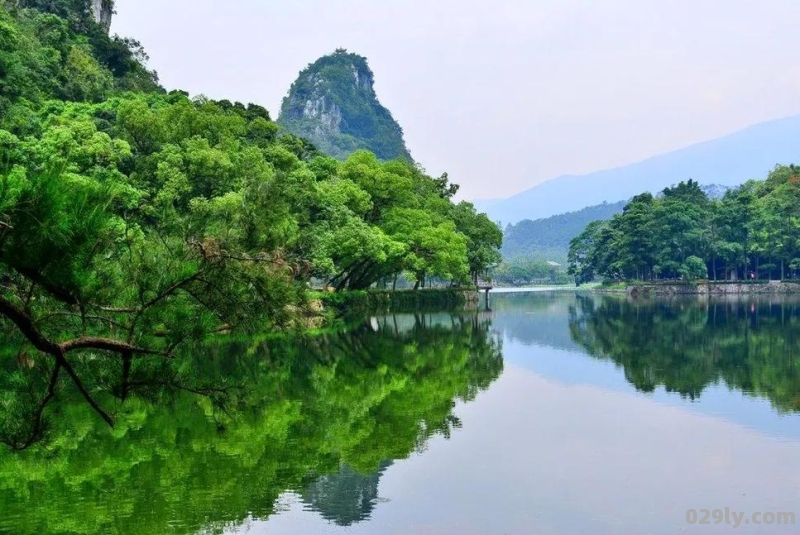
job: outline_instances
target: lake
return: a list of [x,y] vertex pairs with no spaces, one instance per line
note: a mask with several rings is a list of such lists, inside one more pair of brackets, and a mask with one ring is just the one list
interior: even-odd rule
[[434,534],[707,533],[790,533],[800,531],[784,513],[800,512],[800,300],[768,298],[630,300],[620,296],[562,291],[491,295],[491,312],[402,314],[372,318],[343,331],[310,337],[233,341],[199,349],[178,364],[137,361],[123,390],[118,385],[120,373],[104,364],[87,363],[96,391],[109,390],[102,400],[119,422],[112,431],[67,391],[51,410],[46,440],[22,452],[0,449],[0,533]]

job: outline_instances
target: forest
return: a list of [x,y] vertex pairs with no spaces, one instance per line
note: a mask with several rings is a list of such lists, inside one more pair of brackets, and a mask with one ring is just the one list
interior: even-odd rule
[[0,301],[4,363],[47,370],[48,385],[38,403],[39,417],[65,375],[108,424],[113,419],[98,406],[74,369],[77,358],[115,356],[127,365],[137,356],[173,357],[179,346],[215,333],[253,333],[302,328],[312,310],[308,290],[315,285],[341,290],[361,290],[405,276],[421,287],[432,277],[457,285],[468,284],[499,259],[502,231],[469,203],[451,200],[458,188],[446,176],[432,177],[406,159],[383,161],[368,151],[357,151],[341,162],[322,154],[308,141],[283,132],[264,107],[164,90],[146,64],[147,56],[137,41],[110,36],[93,20],[88,0],[7,0],[0,2]]
[[546,257],[534,255],[527,255],[518,257],[506,258],[492,270],[492,280],[500,285],[517,286],[563,284],[570,284],[574,280],[567,273],[564,265],[549,259],[554,257]]
[[690,180],[666,189],[658,196],[647,193],[636,196],[612,220],[591,222],[569,245],[569,270],[579,284],[599,278],[611,281],[634,280],[644,281],[671,280],[691,281],[700,279],[749,281],[795,279],[800,273],[800,168],[791,166],[776,166],[765,180],[752,180],[726,192],[722,199],[710,199],[694,180]]

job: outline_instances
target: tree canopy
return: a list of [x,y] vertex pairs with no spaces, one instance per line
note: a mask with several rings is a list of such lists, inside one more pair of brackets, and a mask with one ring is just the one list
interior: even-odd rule
[[571,242],[569,256],[570,270],[579,280],[588,281],[597,276],[611,280],[703,279],[726,280],[795,278],[800,267],[800,169],[793,165],[776,167],[764,181],[750,181],[726,192],[722,199],[709,199],[697,183],[691,180],[666,189],[657,198],[647,193],[633,198],[620,213],[607,222],[593,222]]

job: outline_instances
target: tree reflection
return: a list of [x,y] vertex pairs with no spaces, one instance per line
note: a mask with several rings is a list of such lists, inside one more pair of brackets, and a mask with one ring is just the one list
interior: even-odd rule
[[[74,364],[95,397],[112,409],[117,425],[110,430],[87,405],[57,386],[36,439],[26,452],[0,451],[0,500],[3,504],[0,531],[19,533],[109,533],[220,532],[254,518],[265,519],[274,513],[277,499],[288,490],[300,495],[326,518],[345,526],[368,517],[376,504],[379,476],[393,460],[409,457],[435,435],[448,436],[460,423],[452,410],[457,400],[469,401],[499,376],[503,366],[500,344],[477,316],[453,317],[390,317],[346,332],[294,339],[287,338],[221,343],[195,351],[192,357],[174,360],[135,359],[126,367],[91,359]],[[28,436],[26,400],[41,400],[48,388],[48,371],[37,362],[32,367],[6,366],[0,376],[6,402],[0,406],[4,434]]]
[[570,309],[569,323],[572,337],[592,356],[610,360],[623,368],[627,380],[641,391],[650,392],[660,386],[692,399],[699,397],[708,385],[723,382],[730,388],[768,399],[776,409],[783,412],[800,411],[800,304],[796,299],[764,298],[719,298],[707,300],[687,299],[663,300],[633,300],[611,296],[578,296],[575,304]]

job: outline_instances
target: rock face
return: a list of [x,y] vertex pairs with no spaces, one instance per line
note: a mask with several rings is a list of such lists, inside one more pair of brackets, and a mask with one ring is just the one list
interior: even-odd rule
[[322,57],[302,71],[283,101],[278,123],[292,134],[309,139],[322,151],[337,158],[345,158],[355,150],[366,149],[375,153],[380,159],[387,160],[397,158],[412,159],[404,143],[402,129],[387,109],[380,104],[374,89],[374,75],[368,65],[366,58],[341,49],[330,55]]
[[114,11],[114,0],[92,0],[91,7],[93,16],[96,22],[102,26],[107,32],[109,31]]

